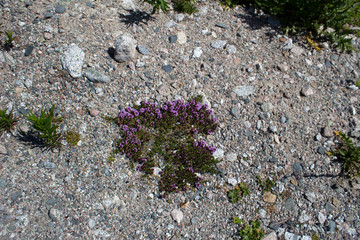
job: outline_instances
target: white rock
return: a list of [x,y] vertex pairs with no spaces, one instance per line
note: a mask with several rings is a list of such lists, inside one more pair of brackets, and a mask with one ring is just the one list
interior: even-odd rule
[[153,174],[156,176],[160,176],[161,170],[162,172],[161,168],[158,167],[154,167],[153,170]]
[[133,0],[122,0],[120,4],[121,7],[126,10],[134,10],[136,9],[136,5],[134,4]]
[[319,212],[318,217],[319,222],[322,226],[324,224],[327,218],[323,213]]
[[183,43],[184,45],[187,41],[187,37],[185,33],[181,31],[176,34],[177,36],[177,42],[182,45]]
[[302,236],[301,240],[311,240],[313,239],[309,236]]
[[309,85],[305,86],[303,89],[302,87],[301,94],[304,95],[306,97],[310,96],[314,94],[314,89]]
[[254,91],[254,87],[250,86],[238,86],[233,90],[236,94],[236,95],[240,97],[247,96],[251,95]]
[[170,214],[171,214],[171,216],[175,222],[176,221],[179,225],[182,221],[184,216],[183,215],[182,211],[179,210],[179,209],[176,209],[172,210]]
[[203,53],[202,49],[200,48],[202,47],[195,47],[193,52],[193,56],[191,57],[195,58],[199,58]]
[[96,236],[103,237],[110,237],[111,235],[107,232],[103,230],[99,229],[98,229],[94,231],[94,235]]
[[115,50],[114,59],[119,62],[126,62],[134,60],[136,52],[136,42],[134,38],[129,34],[123,34],[125,35],[120,35],[116,40],[114,46]]
[[1,144],[0,145],[0,154],[6,155],[7,154],[7,150],[5,146]]
[[82,67],[84,63],[85,55],[85,54],[76,44],[72,43],[69,48],[65,51],[62,60],[62,64],[64,68],[65,69],[69,72],[70,76],[74,78],[80,78],[82,75]]
[[290,52],[295,56],[299,56],[303,54],[304,50],[300,47],[296,46],[294,46],[291,50]]
[[185,17],[184,14],[178,14],[174,16],[174,18],[176,22],[180,22],[184,20]]
[[94,228],[96,224],[96,221],[94,219],[90,218],[88,222],[89,228]]
[[215,48],[216,49],[223,49],[225,46],[227,42],[223,40],[217,40],[211,43],[211,47]]
[[285,240],[300,240],[300,236],[289,232],[285,232]]
[[237,184],[237,180],[234,178],[228,178],[227,182],[231,185],[234,186],[238,185]]
[[50,209],[48,214],[51,219],[55,222],[56,222],[60,221],[61,217],[62,214],[60,210],[53,208]]
[[235,46],[233,45],[227,45],[226,49],[229,55],[230,54],[235,54],[237,50]]
[[215,152],[213,154],[214,158],[216,158],[220,159],[224,157],[224,150],[219,148],[217,148]]
[[311,216],[307,215],[308,214],[304,211],[303,211],[299,218],[299,222],[302,223],[308,222],[311,218]]

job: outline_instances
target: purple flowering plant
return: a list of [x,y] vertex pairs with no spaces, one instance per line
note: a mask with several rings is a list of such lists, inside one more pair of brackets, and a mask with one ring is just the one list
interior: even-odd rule
[[120,126],[120,138],[117,145],[117,152],[128,157],[132,166],[148,175],[153,174],[153,167],[160,167],[162,170],[159,182],[159,190],[164,193],[164,196],[172,192],[184,191],[190,188],[200,188],[202,181],[198,174],[211,173],[218,173],[215,164],[219,162],[212,156],[216,148],[206,144],[206,142],[198,139],[214,132],[217,127],[217,120],[212,111],[207,105],[202,103],[195,98],[186,102],[179,100],[169,101],[158,107],[155,103],[144,101],[133,107],[127,107],[121,111],[115,121]]

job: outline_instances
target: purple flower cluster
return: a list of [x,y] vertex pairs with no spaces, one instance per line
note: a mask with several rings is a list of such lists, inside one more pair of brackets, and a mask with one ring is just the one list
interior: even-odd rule
[[[121,154],[125,154],[134,163],[139,163],[136,168],[148,174],[152,174],[152,168],[158,165],[155,161],[154,156],[160,154],[167,153],[165,159],[166,166],[162,173],[159,185],[160,190],[168,193],[189,189],[189,185],[198,189],[201,185],[201,181],[195,173],[215,172],[215,160],[212,155],[216,151],[216,147],[208,146],[205,141],[193,141],[194,137],[186,137],[201,134],[212,134],[217,127],[216,118],[212,116],[213,112],[206,104],[202,104],[193,100],[185,103],[179,100],[165,102],[161,107],[143,100],[139,106],[127,107],[119,113],[117,121],[121,130],[121,139],[118,146]],[[155,146],[163,138],[162,146]]]

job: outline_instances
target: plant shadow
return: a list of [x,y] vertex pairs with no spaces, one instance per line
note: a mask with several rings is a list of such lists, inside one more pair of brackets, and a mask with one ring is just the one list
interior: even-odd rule
[[136,10],[127,10],[129,14],[126,15],[121,13],[119,14],[120,22],[124,22],[127,26],[127,27],[131,27],[134,25],[144,24],[147,25],[148,21],[154,19],[150,14],[144,11]]
[[34,131],[30,131],[26,132],[20,131],[16,137],[17,139],[21,141],[28,146],[29,146],[32,148],[38,147],[43,148],[47,147],[46,146],[45,142],[40,138],[38,137]]

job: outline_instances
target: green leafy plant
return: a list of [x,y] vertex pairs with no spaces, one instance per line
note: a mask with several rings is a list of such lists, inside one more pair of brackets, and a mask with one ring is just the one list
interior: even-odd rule
[[0,108],[0,132],[6,131],[11,132],[11,131],[14,127],[15,126],[18,119],[13,116],[12,112],[11,111],[8,115],[7,112],[6,114],[7,110],[1,110]]
[[142,2],[146,2],[152,5],[153,7],[152,14],[156,13],[157,12],[161,9],[162,11],[166,13],[169,9],[169,2],[168,2],[164,0],[145,0]]
[[196,12],[197,12],[196,4],[196,0],[174,0],[174,9],[179,12],[187,13],[188,14],[192,14]]
[[256,180],[259,185],[262,189],[264,191],[270,192],[272,191],[272,187],[274,187],[276,185],[275,181],[270,180],[269,178],[263,179],[258,175],[256,176]]
[[360,148],[353,143],[350,137],[346,136],[345,134],[340,131],[335,131],[336,136],[341,140],[338,147],[335,151],[330,151],[329,150],[328,155],[337,157],[337,161],[338,161],[343,163],[342,174],[351,178],[355,177],[360,175]]
[[359,26],[360,22],[360,2],[357,0],[330,0],[326,1],[322,0],[220,0],[221,4],[226,7],[233,7],[237,5],[245,5],[254,7],[262,10],[266,13],[271,15],[279,19],[284,27],[284,32],[289,33],[304,34],[305,36],[314,35],[314,38],[320,40],[330,40],[336,43],[338,47],[344,50],[355,49],[352,45],[351,40],[348,36],[352,34],[360,35],[360,31],[356,30],[351,26]]
[[359,88],[360,88],[360,80],[356,81],[355,85]]
[[320,240],[320,239],[316,233],[313,233],[312,236],[312,238],[310,239],[315,240]]
[[235,189],[229,191],[228,194],[229,200],[233,203],[240,201],[242,198],[247,196],[251,193],[250,192],[246,184],[242,182],[235,187]]
[[65,138],[68,143],[73,146],[76,146],[80,140],[80,134],[74,131],[70,130],[71,131],[67,131],[65,135]]
[[144,172],[146,176],[153,175],[155,167],[161,169],[160,174],[159,189],[163,197],[172,192],[184,191],[190,188],[200,188],[202,184],[201,174],[208,173],[217,173],[216,164],[218,161],[212,156],[216,148],[206,144],[204,140],[204,135],[212,134],[217,127],[216,118],[212,116],[212,110],[206,105],[193,99],[187,102],[179,100],[173,101],[169,101],[159,107],[155,104],[144,101],[133,107],[128,107],[120,112],[118,118],[114,119],[108,118],[109,121],[114,121],[121,127],[120,138],[117,143],[117,153],[124,154],[130,159],[130,163],[133,167],[137,164],[136,169]]
[[44,142],[46,146],[53,148],[54,147],[60,147],[60,139],[62,136],[62,134],[57,132],[57,130],[59,126],[58,124],[62,122],[63,119],[60,117],[55,117],[54,109],[54,105],[53,105],[48,112],[44,109],[41,110],[40,116],[36,116],[31,110],[25,117],[31,124],[31,125],[35,132],[38,138],[39,138]]
[[15,37],[13,32],[11,31],[6,31],[5,34],[6,38],[5,43],[5,47],[6,49],[10,49],[10,48],[14,47],[14,40],[18,39],[16,38],[18,37]]
[[239,236],[240,235],[242,240],[261,240],[261,239],[264,235],[263,231],[260,228],[261,222],[258,220],[253,221],[249,224],[247,224],[242,220],[237,217],[234,218],[234,223],[241,226],[241,228],[239,232]]

